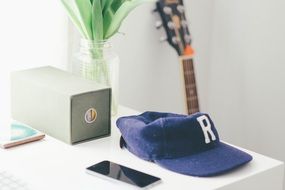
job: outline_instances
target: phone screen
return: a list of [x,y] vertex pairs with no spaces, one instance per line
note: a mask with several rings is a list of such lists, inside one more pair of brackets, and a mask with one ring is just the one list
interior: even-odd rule
[[88,173],[90,173],[89,171],[101,174],[117,180],[125,182],[129,184],[137,186],[141,188],[143,188],[160,180],[160,178],[132,169],[109,161],[103,161],[99,163],[94,165],[87,168]]

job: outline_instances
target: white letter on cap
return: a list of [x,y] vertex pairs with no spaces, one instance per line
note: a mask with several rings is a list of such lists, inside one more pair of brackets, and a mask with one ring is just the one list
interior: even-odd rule
[[[205,139],[205,143],[207,144],[210,143],[209,133],[211,136],[211,138],[213,141],[217,139],[216,138],[212,130],[211,129],[211,124],[208,118],[209,117],[207,117],[204,115],[203,115],[199,117],[198,116],[197,120],[199,123],[203,131]],[[207,122],[206,123],[206,126],[205,123],[203,121]]]

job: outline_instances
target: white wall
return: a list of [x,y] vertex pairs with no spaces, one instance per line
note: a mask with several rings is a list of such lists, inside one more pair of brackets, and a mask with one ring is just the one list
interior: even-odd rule
[[13,70],[22,69],[32,67],[38,67],[44,65],[51,65],[62,68],[66,68],[67,52],[67,37],[68,33],[67,24],[67,19],[59,0],[40,1],[38,0],[30,0],[28,1],[1,1],[0,4],[0,62],[1,66],[0,73],[0,119],[2,120],[9,111],[9,90],[7,90],[9,85],[9,72]]
[[246,1],[220,0],[215,1],[211,49],[211,67],[209,103],[208,103],[209,109],[223,128],[223,132],[228,140],[243,144],[257,151],[265,153],[279,159],[285,160],[285,151],[280,151],[285,149],[285,143],[283,121],[285,117],[285,112],[284,108],[285,102],[285,74],[285,59],[284,55],[285,33],[285,24],[284,20],[285,14],[285,1],[279,0],[270,1],[250,0]]
[[[199,92],[202,111],[210,112],[224,140],[237,144],[285,161],[285,147],[283,119],[285,115],[284,107],[285,87],[285,59],[283,54],[285,41],[285,0],[243,0],[239,1],[231,0],[185,0],[196,52],[196,67]],[[177,56],[174,50],[165,43],[161,44],[157,41],[163,33],[154,29],[155,17],[149,13],[154,8],[154,4],[146,4],[135,10],[125,21],[120,31],[127,35],[117,35],[112,39],[115,50],[119,53],[121,61],[120,70],[120,99],[122,104],[135,108],[142,111],[149,110],[179,112],[184,112],[183,93]],[[47,65],[52,65],[62,68],[66,68],[68,58],[67,51],[71,52],[67,46],[74,43],[67,41],[68,28],[66,15],[58,0],[46,1],[31,0],[29,1],[4,1],[0,3],[0,61],[1,65],[0,74],[0,116],[7,112],[5,108],[8,104],[9,95],[6,90],[8,83],[8,72],[15,69]]]
[[211,33],[211,52],[209,93],[207,106],[222,134],[222,137],[226,140],[278,159],[285,161],[285,128],[284,124],[285,114],[285,74],[285,58],[284,54],[285,34],[285,0],[249,0],[245,1],[225,0],[216,0],[214,5],[213,22],[213,27]]
[[[174,50],[166,43],[160,43],[159,39],[165,32],[155,30],[154,23],[160,17],[150,14],[155,5],[151,3],[137,8],[125,21],[121,29],[125,35],[117,34],[113,40],[115,49],[119,54],[121,59],[120,74],[120,99],[122,104],[141,110],[152,110],[178,112],[184,112],[183,89],[180,79],[180,74],[178,58]],[[69,66],[70,56],[74,49],[74,44],[78,34],[74,31],[74,27],[68,24],[66,13],[58,0],[44,1],[31,0],[29,1],[6,1],[1,2],[0,11],[0,21],[1,25],[0,36],[0,50],[1,52],[0,61],[2,65],[0,72],[1,105],[6,105],[0,107],[1,115],[8,112],[7,108],[9,104],[9,93],[6,89],[9,84],[9,71],[45,65],[51,65],[65,69]],[[186,2],[186,6],[189,11],[189,16],[191,23],[191,28],[194,39],[194,45],[197,53],[196,64],[197,75],[202,108],[205,107],[207,98],[207,82],[208,78],[206,66],[209,61],[209,36],[212,5],[212,0],[204,0],[196,1],[192,0]],[[68,38],[72,40],[68,42]]]
[[[200,100],[203,111],[209,112],[212,116],[223,140],[242,146],[278,159],[285,161],[285,129],[283,120],[285,116],[285,74],[285,58],[284,54],[285,34],[285,0],[249,0],[245,1],[225,0],[210,1],[206,0],[185,0],[195,47],[197,52],[196,59],[196,71],[198,83]],[[114,40],[115,47],[121,58],[121,76],[120,86],[122,103],[140,110],[154,110],[178,112],[183,112],[183,100],[179,69],[176,54],[167,44],[160,44],[157,40],[161,34],[153,28],[154,18],[149,12],[154,7],[150,5],[144,5],[136,10],[126,21],[121,29],[127,35],[123,36],[118,35]]]
[[[155,7],[153,3],[143,5],[139,7],[127,17],[120,30],[124,35],[119,34],[114,37],[113,42],[115,50],[119,55],[121,60],[120,69],[120,99],[122,104],[132,107],[142,111],[149,110],[179,112],[184,112],[183,89],[180,72],[180,68],[177,53],[166,43],[159,43],[159,37],[165,35],[163,30],[157,31],[154,26],[155,21],[159,19],[158,14],[150,14]],[[197,54],[195,59],[196,63],[197,76],[202,109],[206,107],[207,95],[207,86],[208,74],[207,64],[209,61],[209,51],[211,20],[212,0],[200,0],[198,1],[190,0],[185,2],[188,13],[189,19],[194,41],[194,46]]]

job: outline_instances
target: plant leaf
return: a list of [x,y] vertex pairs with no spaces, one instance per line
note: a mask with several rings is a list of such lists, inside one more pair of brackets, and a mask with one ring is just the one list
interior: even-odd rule
[[128,14],[135,8],[139,5],[145,2],[153,2],[156,0],[61,0],[67,11],[72,21],[78,29],[82,36],[87,39],[92,40],[101,40],[109,38],[117,32],[123,21]]
[[101,0],[102,12],[104,16],[104,12],[107,10],[105,9],[108,9],[113,2],[113,0]]
[[115,0],[115,2],[114,0],[111,6],[111,7],[114,13],[115,12],[119,9],[119,7],[126,1],[130,1],[128,0]]
[[[106,28],[104,36],[104,39],[108,39],[118,31],[121,24],[127,15],[135,8],[141,4],[145,2],[153,2],[153,0],[126,0],[118,9],[112,17],[110,25]],[[110,19],[109,17],[108,19]],[[104,21],[105,23],[105,20]]]
[[105,12],[104,17],[104,27],[103,25],[104,29],[104,38],[105,36],[105,35],[113,19],[115,14],[114,14],[112,10],[109,9]]
[[82,27],[82,24],[84,23],[81,23],[77,14],[76,15],[77,10],[73,3],[73,1],[67,0],[61,0],[62,2],[62,3],[67,11],[69,17],[74,24],[77,28],[82,36],[86,38],[88,37],[88,35]]
[[[84,26],[81,27],[85,30],[85,33],[87,33],[87,38],[91,40],[93,39],[92,28],[92,5],[90,1],[91,0],[75,0],[75,2],[77,6],[79,13],[80,19]],[[98,0],[94,0],[96,1]]]
[[104,19],[103,25],[103,27],[104,35],[110,25],[114,16],[115,12],[112,8],[111,6],[115,0],[101,0],[102,2],[103,10],[102,8],[103,16],[103,21]]
[[103,20],[102,9],[101,0],[94,0],[93,3],[92,20],[92,21],[93,39],[99,41],[103,40]]

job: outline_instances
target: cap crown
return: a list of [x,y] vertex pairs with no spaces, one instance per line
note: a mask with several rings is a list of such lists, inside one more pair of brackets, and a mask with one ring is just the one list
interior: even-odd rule
[[214,148],[219,144],[219,136],[213,122],[212,121],[208,114],[201,113],[197,113],[189,116],[176,114],[153,112],[146,112],[137,116],[124,117],[117,119],[117,125],[122,134],[122,143],[129,151],[143,159],[152,161],[155,160],[169,158],[169,159],[192,155]]

